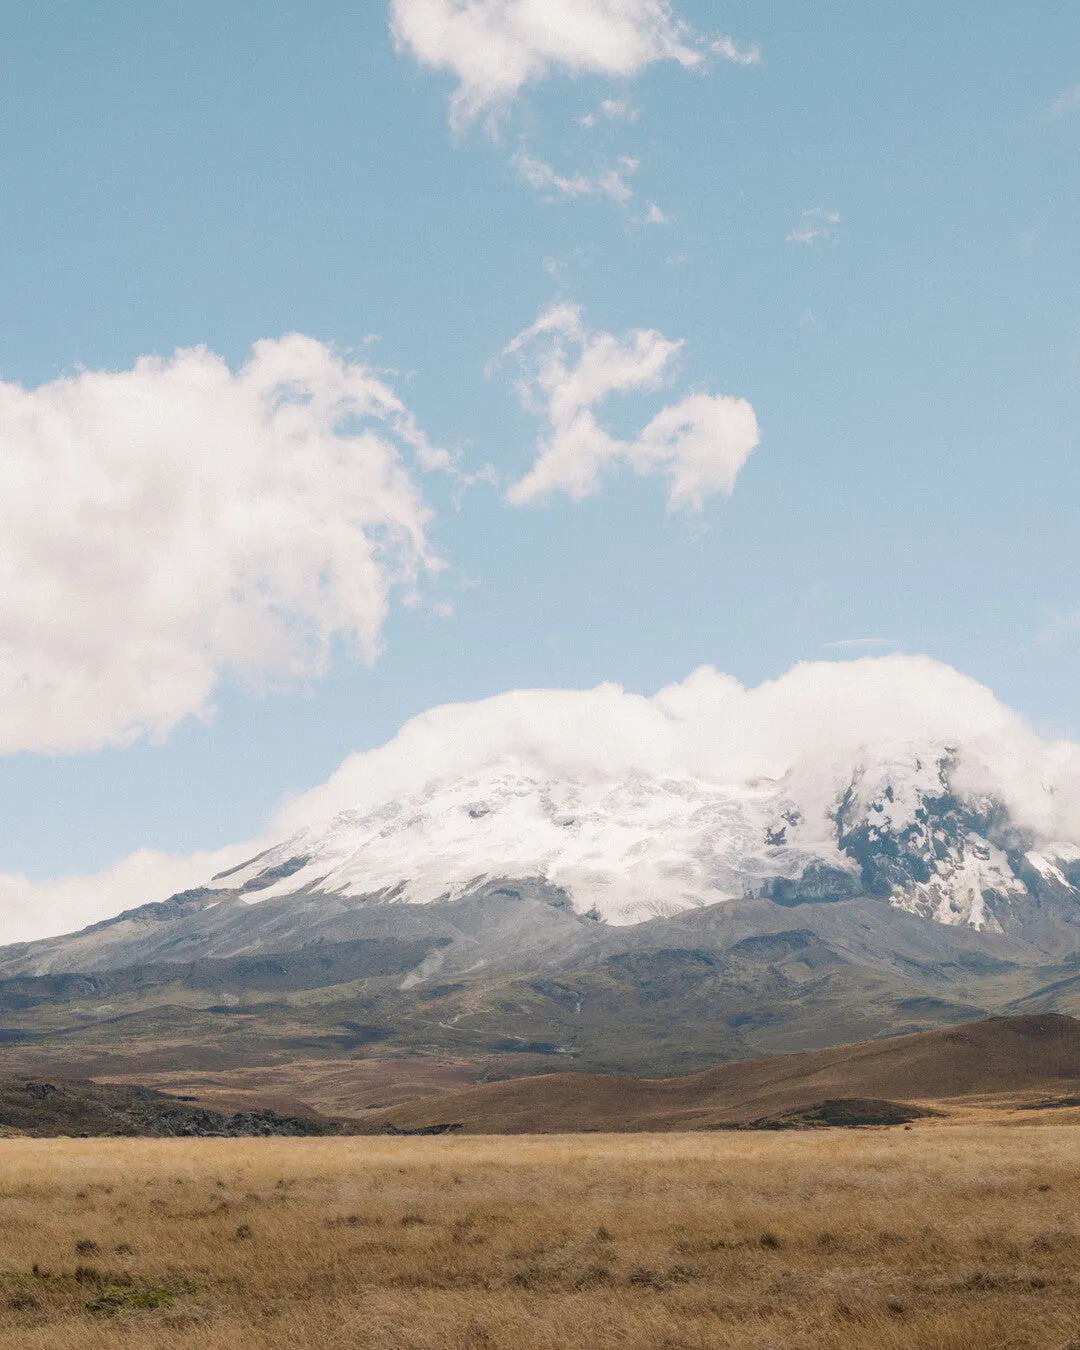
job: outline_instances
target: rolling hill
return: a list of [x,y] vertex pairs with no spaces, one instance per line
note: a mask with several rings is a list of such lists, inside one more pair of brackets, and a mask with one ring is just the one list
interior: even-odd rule
[[913,1035],[726,1064],[686,1077],[656,1079],[568,1072],[536,1075],[436,1092],[419,1083],[417,1095],[388,1106],[355,1109],[335,1117],[300,1106],[299,1114],[283,1116],[268,1108],[227,1111],[213,1093],[197,1097],[159,1093],[140,1086],[58,1080],[0,1080],[0,1132],[45,1136],[58,1134],[190,1136],[389,1134],[643,1132],[885,1125],[991,1110],[1029,1121],[1048,1112],[1060,1122],[1080,1115],[1080,1021],[1054,1014],[992,1019]]
[[989,1019],[966,1026],[788,1056],[729,1064],[685,1078],[650,1080],[586,1074],[555,1074],[482,1085],[366,1114],[363,1128],[413,1130],[452,1123],[466,1132],[501,1134],[599,1131],[603,1132],[693,1130],[771,1122],[837,1101],[905,1102],[936,1111],[967,1099],[1009,1103],[1023,1109],[1069,1099],[1080,1090],[1080,1021],[1054,1015]]

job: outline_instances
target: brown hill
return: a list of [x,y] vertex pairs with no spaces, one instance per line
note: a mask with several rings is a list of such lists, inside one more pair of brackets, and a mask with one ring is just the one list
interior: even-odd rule
[[1058,1014],[1004,1017],[890,1039],[724,1065],[689,1077],[651,1080],[569,1072],[482,1085],[365,1113],[361,1128],[414,1130],[453,1124],[471,1133],[542,1133],[588,1131],[653,1131],[714,1128],[803,1111],[830,1099],[877,1098],[928,1103],[960,1098],[1080,1092],[1080,1021]]

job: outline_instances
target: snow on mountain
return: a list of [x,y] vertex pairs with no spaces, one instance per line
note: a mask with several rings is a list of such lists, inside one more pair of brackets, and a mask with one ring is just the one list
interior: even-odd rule
[[355,895],[377,892],[418,903],[461,894],[490,878],[541,876],[570,892],[579,912],[595,911],[610,922],[634,922],[742,894],[740,867],[761,842],[771,794],[761,789],[738,794],[688,778],[624,778],[601,782],[545,777],[520,763],[504,762],[485,772],[428,786],[418,793],[391,800],[375,812],[345,811],[327,823],[297,834],[219,884],[252,888],[250,898],[266,898],[306,887]]
[[[1004,842],[1005,818],[983,817],[951,797],[945,758],[932,768],[914,754],[910,765],[889,765],[889,775],[875,774],[875,791],[867,792],[866,775],[855,773],[846,792],[836,784],[830,809],[793,798],[785,782],[726,787],[688,778],[629,778],[601,783],[541,778],[521,765],[505,764],[386,803],[374,813],[348,811],[294,836],[210,884],[240,889],[251,902],[304,890],[372,897],[372,901],[421,903],[460,896],[496,878],[541,877],[568,892],[576,909],[616,924],[633,923],[744,895],[770,895],[782,902],[873,894],[942,923],[1000,928],[994,909],[1029,893]],[[1070,887],[1061,867],[1031,850],[1026,859],[1045,879]]]
[[1069,826],[1076,802],[1077,747],[1049,746],[977,684],[925,658],[895,658],[799,668],[772,684],[748,692],[726,677],[704,670],[648,701],[609,686],[583,693],[528,691],[430,713],[408,725],[388,747],[349,760],[329,784],[283,813],[282,824],[308,813],[309,820],[247,864],[220,875],[210,885],[240,890],[250,902],[303,891],[370,897],[372,903],[422,903],[457,897],[499,878],[541,877],[568,892],[576,911],[625,925],[741,896],[770,896],[782,904],[870,895],[942,923],[999,929],[1010,910],[1046,887],[1080,901],[1067,873],[1080,848],[1053,840],[1051,826]]
[[1042,903],[1042,914],[1070,918],[1080,880],[1080,744],[1045,741],[982,685],[927,657],[892,656],[846,662],[807,663],[753,689],[707,667],[647,698],[608,684],[588,691],[520,690],[476,702],[436,708],[410,721],[383,747],[350,756],[326,783],[285,805],[260,842],[199,859],[142,853],[97,876],[42,883],[0,876],[7,941],[60,933],[204,883],[254,901],[306,891],[368,898],[366,903],[427,902],[505,878],[544,878],[567,892],[576,910],[622,925],[746,895],[771,897],[781,904],[865,894],[943,923],[994,929]]

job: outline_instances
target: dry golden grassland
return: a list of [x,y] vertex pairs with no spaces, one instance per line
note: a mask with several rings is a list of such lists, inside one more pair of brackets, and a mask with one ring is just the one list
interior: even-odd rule
[[291,1140],[0,1140],[0,1347],[56,1350],[198,1346],[203,1350],[473,1350],[798,1350],[802,1347],[921,1350],[1080,1346],[1080,1128],[926,1125],[908,1130],[746,1134]]

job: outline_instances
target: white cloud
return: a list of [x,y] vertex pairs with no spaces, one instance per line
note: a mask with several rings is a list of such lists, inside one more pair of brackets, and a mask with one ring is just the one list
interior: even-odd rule
[[1080,84],[1071,87],[1065,91],[1047,108],[1046,115],[1049,120],[1056,121],[1073,113],[1080,109]]
[[[589,787],[643,778],[785,795],[818,809],[821,825],[856,768],[867,763],[912,765],[914,756],[959,752],[956,784],[962,791],[985,792],[1006,803],[1016,823],[1032,830],[1039,840],[1080,843],[1080,744],[1041,740],[1023,717],[1001,704],[987,687],[930,658],[894,655],[850,661],[805,663],[753,689],[708,667],[650,697],[634,695],[611,683],[587,691],[517,690],[482,701],[436,708],[410,721],[382,748],[350,756],[325,784],[295,799],[278,812],[262,840],[188,860],[141,852],[97,877],[33,884],[17,877],[0,877],[0,909],[9,941],[63,931],[201,882],[266,847],[348,811],[366,817],[397,799],[430,794],[454,783],[467,794],[471,778],[522,774],[538,783],[570,780]],[[419,832],[407,865],[421,867],[424,835]],[[507,859],[474,858],[474,875]],[[370,864],[376,868],[382,855],[373,847]]]
[[836,243],[839,237],[839,225],[841,217],[838,213],[818,208],[812,208],[802,212],[799,224],[787,235],[787,241],[811,246],[820,241]]
[[451,102],[451,121],[459,126],[510,103],[525,85],[546,79],[554,72],[630,78],[655,62],[674,61],[686,68],[700,67],[711,53],[740,64],[754,64],[761,58],[757,48],[742,50],[729,38],[705,38],[677,16],[668,0],[390,0],[391,31],[399,50],[409,51],[422,66],[450,71],[459,81]]
[[[970,775],[996,777],[999,791],[1027,821],[1065,830],[1061,837],[1080,839],[1080,744],[1041,742],[1024,718],[998,702],[988,688],[944,664],[923,656],[892,655],[854,660],[800,663],[776,679],[750,688],[708,666],[649,698],[608,683],[587,691],[517,690],[481,701],[435,708],[408,722],[387,746],[349,757],[326,784],[294,800],[279,813],[269,833],[276,840],[347,810],[368,813],[389,800],[506,760],[525,763],[541,778],[566,776],[592,780],[634,775],[687,775],[720,785],[781,779],[802,767],[821,772],[830,763],[869,751],[887,756],[902,746],[949,744],[968,747]],[[1042,784],[1056,782],[1071,799],[1065,822]]]
[[186,855],[171,855],[148,849],[140,850],[98,873],[33,882],[20,873],[0,873],[0,911],[4,943],[15,943],[84,927],[146,903],[165,900],[174,894],[203,885],[212,876],[250,858],[260,845],[245,843],[218,850]]
[[604,170],[591,177],[579,171],[569,176],[560,175],[551,165],[520,149],[510,161],[523,180],[538,191],[550,192],[566,198],[578,198],[588,196],[606,197],[624,206],[632,199],[633,191],[627,180],[639,168],[639,161],[629,156],[619,156],[618,167]]
[[579,125],[588,130],[594,129],[602,118],[612,122],[621,121],[632,122],[637,120],[638,114],[637,110],[628,100],[620,99],[606,99],[601,102],[599,112],[585,115],[577,119]]
[[675,218],[666,214],[658,205],[650,201],[647,205],[646,213],[637,223],[644,225],[669,225],[675,223]]
[[565,303],[552,307],[508,346],[504,355],[520,357],[525,372],[517,387],[526,407],[547,417],[549,429],[533,467],[508,493],[508,501],[519,506],[562,490],[577,502],[599,491],[602,470],[623,462],[642,475],[665,474],[670,478],[669,506],[701,509],[708,494],[733,491],[736,476],[760,438],[757,422],[749,402],[731,397],[696,394],[661,410],[633,441],[615,438],[598,423],[596,411],[612,394],[658,389],[683,343],[669,340],[656,330],[636,330],[623,337],[587,329],[578,306]]
[[724,58],[732,63],[749,66],[758,65],[762,63],[762,52],[759,44],[753,44],[741,48],[730,36],[722,36],[710,41],[707,45],[707,50]]
[[202,348],[180,351],[172,359],[142,358],[126,372],[83,371],[30,390],[0,381],[0,751],[78,751],[166,732],[183,717],[206,711],[216,684],[226,671],[252,680],[305,679],[324,671],[335,639],[372,660],[395,586],[411,589],[420,575],[439,566],[426,539],[429,515],[401,451],[425,468],[450,468],[446,453],[432,449],[395,393],[371,370],[311,338],[296,335],[257,343],[247,363],[234,373],[221,358]]

